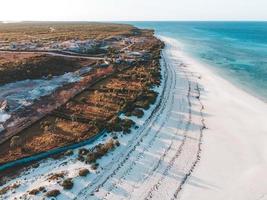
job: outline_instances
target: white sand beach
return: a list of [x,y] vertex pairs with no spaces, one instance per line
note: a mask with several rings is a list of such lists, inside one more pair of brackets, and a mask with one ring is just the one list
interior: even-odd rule
[[[118,139],[121,144],[118,148],[98,161],[100,167],[95,171],[91,166],[77,160],[78,149],[74,151],[74,155],[61,158],[57,160],[49,159],[41,161],[39,167],[31,169],[0,188],[16,183],[21,186],[11,190],[1,198],[6,199],[43,199],[42,193],[33,196],[29,195],[29,191],[41,187],[45,187],[47,191],[57,188],[61,193],[56,199],[97,199],[109,199],[118,200],[133,199],[137,200],[144,199],[154,199],[159,200],[170,199],[193,200],[262,200],[267,198],[267,176],[265,172],[267,165],[267,107],[265,103],[237,88],[213,72],[207,67],[184,54],[181,50],[178,42],[170,38],[160,37],[166,43],[166,47],[163,51],[162,70],[163,81],[161,86],[156,89],[160,94],[155,105],[151,106],[142,119],[132,118],[138,125],[139,129],[133,129],[131,134],[126,135],[118,134]],[[51,173],[64,173],[66,178],[73,178],[74,186],[73,190],[63,190],[57,180],[47,181]],[[81,168],[88,168],[91,173],[86,177],[79,177],[78,173]],[[93,143],[86,146],[88,148],[109,139],[111,135],[101,138]]]
[[201,159],[191,177],[184,187],[180,197],[184,200],[202,200],[210,199],[215,200],[246,200],[267,199],[267,176],[266,172],[267,162],[267,104],[236,87],[213,72],[206,66],[192,59],[179,50],[179,43],[169,38],[163,38],[169,48],[173,48],[173,50],[179,59],[186,63],[188,70],[201,76],[199,83],[204,89],[202,93],[202,101],[205,107],[205,122],[208,129],[203,134]]

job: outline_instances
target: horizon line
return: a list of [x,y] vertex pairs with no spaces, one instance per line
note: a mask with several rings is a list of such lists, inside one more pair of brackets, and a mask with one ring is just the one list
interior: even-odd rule
[[16,23],[35,22],[267,22],[267,20],[177,20],[171,19],[169,20],[90,20],[92,21],[88,20],[0,20],[1,23]]

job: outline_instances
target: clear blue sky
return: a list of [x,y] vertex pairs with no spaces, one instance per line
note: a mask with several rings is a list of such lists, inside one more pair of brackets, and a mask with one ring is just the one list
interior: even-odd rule
[[0,21],[42,20],[91,21],[95,21],[148,20],[267,20],[267,0],[1,0],[0,5]]

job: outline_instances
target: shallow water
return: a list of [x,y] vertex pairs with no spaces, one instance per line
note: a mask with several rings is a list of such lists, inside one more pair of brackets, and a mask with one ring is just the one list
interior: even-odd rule
[[182,48],[187,53],[196,59],[209,65],[214,70],[239,87],[260,98],[267,101],[267,22],[129,22],[132,24],[141,28],[151,28],[156,30],[156,34],[169,37],[176,39],[183,44]]

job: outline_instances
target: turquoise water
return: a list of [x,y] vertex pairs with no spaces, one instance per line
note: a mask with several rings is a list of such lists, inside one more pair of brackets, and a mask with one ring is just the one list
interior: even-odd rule
[[184,49],[182,49],[195,58],[210,65],[214,70],[239,87],[264,100],[267,101],[267,22],[127,22],[141,28],[154,28],[157,34],[174,38],[178,40],[184,44]]

